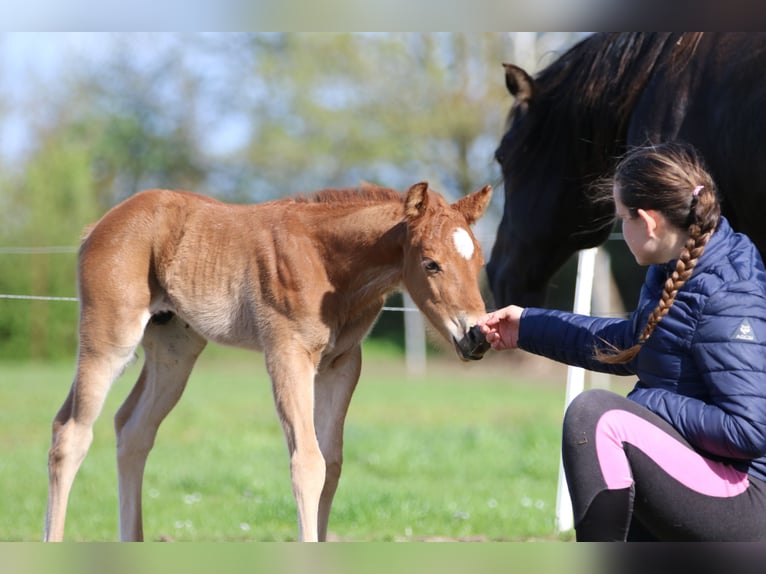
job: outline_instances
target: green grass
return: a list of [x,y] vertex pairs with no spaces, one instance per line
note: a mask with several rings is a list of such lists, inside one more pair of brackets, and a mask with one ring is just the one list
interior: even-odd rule
[[[344,470],[329,524],[333,539],[360,541],[451,539],[506,540],[557,539],[554,522],[564,381],[517,377],[508,361],[490,360],[465,365],[450,357],[430,361],[426,376],[408,377],[402,357],[376,348],[366,349],[364,369],[346,422]],[[147,540],[169,539],[181,541],[293,541],[297,534],[296,513],[290,487],[287,451],[275,411],[261,355],[213,348],[202,356],[181,402],[166,420],[148,462],[144,486],[144,527]],[[74,364],[5,364],[0,364],[0,488],[4,497],[0,523],[0,540],[40,540],[47,496],[47,455],[51,419],[62,402],[70,384]],[[136,364],[115,384],[95,429],[95,441],[77,477],[70,501],[65,538],[80,541],[117,539],[117,492],[112,417],[139,372]]]

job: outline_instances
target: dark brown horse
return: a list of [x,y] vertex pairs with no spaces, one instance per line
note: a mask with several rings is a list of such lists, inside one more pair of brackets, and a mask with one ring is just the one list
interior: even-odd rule
[[721,192],[724,213],[736,229],[750,235],[762,252],[766,252],[766,80],[766,35],[753,33],[601,33],[582,40],[533,78],[514,65],[506,65],[506,85],[515,99],[509,117],[508,128],[496,152],[505,180],[505,209],[486,271],[496,304],[542,305],[549,279],[575,251],[604,243],[613,227],[613,205],[590,201],[587,193],[593,181],[608,174],[629,146],[680,138],[694,144],[704,156]]

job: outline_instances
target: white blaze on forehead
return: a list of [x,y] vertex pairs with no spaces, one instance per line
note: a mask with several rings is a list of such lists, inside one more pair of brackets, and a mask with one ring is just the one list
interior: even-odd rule
[[458,228],[453,232],[452,237],[453,241],[457,250],[465,259],[470,260],[474,253],[474,243],[469,233],[463,228]]

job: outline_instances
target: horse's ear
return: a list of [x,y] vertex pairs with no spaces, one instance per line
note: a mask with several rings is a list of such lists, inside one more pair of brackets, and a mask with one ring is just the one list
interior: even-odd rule
[[504,63],[505,73],[505,80],[508,91],[512,95],[520,102],[528,103],[532,98],[534,94],[534,80],[521,68],[512,64]]
[[428,190],[429,184],[426,182],[420,182],[410,187],[406,194],[405,201],[405,213],[406,217],[413,220],[418,218],[425,213],[428,203]]
[[465,218],[469,225],[473,225],[484,213],[490,201],[492,193],[492,186],[486,185],[485,187],[469,195],[464,197],[452,204],[452,208],[460,212]]

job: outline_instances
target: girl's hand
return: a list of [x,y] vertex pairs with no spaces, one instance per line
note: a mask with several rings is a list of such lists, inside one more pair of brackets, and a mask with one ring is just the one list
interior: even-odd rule
[[518,342],[520,319],[524,308],[515,305],[511,305],[501,309],[491,312],[480,318],[477,324],[494,350],[498,350],[513,349],[518,347]]

